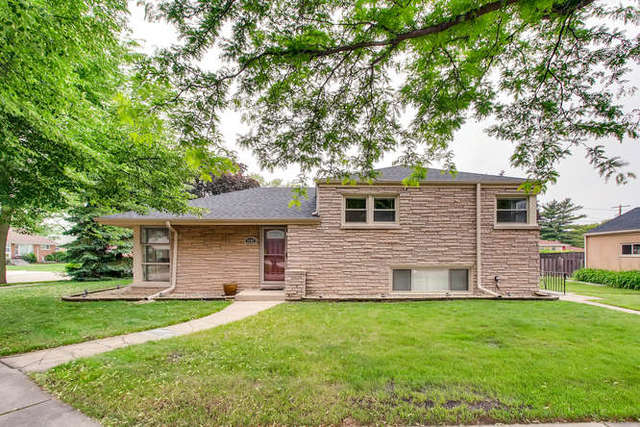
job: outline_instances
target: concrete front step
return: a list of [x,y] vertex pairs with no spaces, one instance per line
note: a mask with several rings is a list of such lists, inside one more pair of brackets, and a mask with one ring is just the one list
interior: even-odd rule
[[245,290],[238,293],[235,297],[236,301],[285,301],[285,294],[283,290],[260,290],[256,289],[254,290]]

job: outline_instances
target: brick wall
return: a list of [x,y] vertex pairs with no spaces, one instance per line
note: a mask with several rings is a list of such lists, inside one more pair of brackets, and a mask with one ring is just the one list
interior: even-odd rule
[[[238,282],[238,290],[259,288],[260,264],[260,234],[258,225],[249,226],[199,226],[193,227],[173,226],[179,232],[178,245],[178,263],[175,293],[223,293],[222,284],[228,282]],[[244,240],[250,236],[257,237],[258,245],[245,245]]]
[[[474,293],[481,293],[476,286],[476,185],[424,185],[418,188],[408,188],[385,186],[372,186],[358,189],[329,186],[319,186],[321,224],[317,225],[288,225],[288,259],[287,268],[305,270],[307,274],[306,291],[308,296],[340,297],[345,296],[377,296],[389,294],[391,289],[391,269],[397,266],[469,268],[469,289]],[[494,230],[495,194],[516,191],[515,187],[485,187],[482,193],[482,282],[485,287],[495,287],[494,275],[502,276],[501,291],[516,294],[529,294],[537,288],[538,270],[538,230]],[[348,229],[342,227],[342,200],[344,192],[360,194],[398,193],[399,228],[391,229]]]
[[50,245],[50,249],[44,249],[42,245],[34,245],[34,250],[37,254],[38,258],[38,262],[44,262],[45,260],[44,258],[48,255],[54,253],[56,250],[56,245]]

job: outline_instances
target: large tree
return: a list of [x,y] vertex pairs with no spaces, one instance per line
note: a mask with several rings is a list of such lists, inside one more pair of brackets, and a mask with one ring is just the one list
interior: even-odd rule
[[553,200],[543,205],[540,214],[539,222],[541,227],[540,234],[540,238],[548,240],[556,240],[567,243],[573,243],[575,240],[571,233],[572,227],[575,226],[575,222],[586,217],[586,215],[577,213],[584,207],[575,204],[569,197],[561,201]]
[[246,174],[246,165],[242,164],[237,164],[235,168],[235,172],[228,172],[217,175],[213,174],[206,176],[197,176],[193,183],[192,188],[188,191],[198,197],[202,197],[235,191],[253,188],[261,186],[260,182],[253,177]]
[[[159,53],[147,70],[151,78],[168,77],[181,90],[186,116],[194,123],[215,123],[222,109],[240,108],[251,130],[240,138],[241,144],[254,150],[264,168],[286,167],[297,162],[304,174],[317,169],[321,175],[345,175],[354,170],[366,177],[374,177],[373,166],[386,152],[401,152],[399,162],[416,166],[414,178],[420,177],[429,161],[440,157],[453,170],[449,145],[456,131],[469,119],[488,120],[490,134],[515,144],[511,163],[528,171],[530,188],[539,189],[557,178],[557,162],[579,147],[585,147],[589,161],[603,176],[624,183],[631,175],[621,158],[607,156],[603,143],[638,137],[638,113],[626,110],[622,104],[633,94],[633,82],[629,80],[629,67],[640,58],[638,31],[639,7],[630,1],[620,4],[606,0],[428,0],[406,1],[278,0],[259,2],[248,0],[192,1],[166,0],[147,3],[148,16],[174,24],[182,42]],[[201,61],[205,56],[218,62]]]
[[[130,53],[128,43],[122,41],[126,15],[127,0],[62,0],[53,2],[41,0],[0,1],[0,162],[0,245],[4,246],[9,225],[30,229],[47,213],[60,210],[79,200],[97,206],[141,210],[150,207],[180,212],[186,209],[189,196],[184,190],[184,184],[201,165],[206,171],[225,170],[230,163],[228,159],[210,154],[208,147],[213,140],[195,131],[180,119],[180,111],[167,109],[164,100],[175,98],[177,93],[167,82],[160,79],[150,82],[136,78],[134,65],[143,59]],[[0,283],[5,282],[5,252],[0,250]]]

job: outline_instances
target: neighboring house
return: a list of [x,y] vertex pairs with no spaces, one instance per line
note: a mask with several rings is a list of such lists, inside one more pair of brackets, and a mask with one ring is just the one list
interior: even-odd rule
[[9,229],[5,251],[7,259],[20,259],[25,255],[29,253],[34,253],[38,262],[43,262],[46,255],[56,252],[57,249],[55,241],[42,236],[19,233],[11,229]]
[[587,268],[595,268],[619,271],[640,270],[640,208],[639,206],[591,230],[585,234],[585,264]]
[[391,167],[378,170],[381,174],[374,184],[343,185],[338,181],[317,181],[299,207],[287,207],[293,196],[290,188],[255,188],[196,199],[190,204],[205,210],[203,216],[177,215],[154,211],[147,214],[125,213],[96,218],[100,223],[133,228],[134,234],[134,286],[175,288],[175,293],[197,295],[221,294],[224,282],[237,282],[239,289],[284,289],[287,299],[316,298],[406,298],[431,296],[514,295],[532,295],[539,287],[539,228],[536,222],[536,198],[517,189],[525,179],[460,172],[455,176],[430,168],[427,177],[418,187],[404,187],[401,181],[412,173],[407,167]]
[[584,250],[583,248],[575,247],[571,245],[558,241],[543,240],[539,240],[538,245],[540,250],[558,251],[567,252],[583,252]]

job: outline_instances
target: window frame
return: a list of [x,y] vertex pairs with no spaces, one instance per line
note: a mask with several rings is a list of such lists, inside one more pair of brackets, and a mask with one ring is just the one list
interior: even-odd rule
[[[536,195],[517,193],[499,193],[495,195],[495,199],[493,212],[494,220],[494,229],[538,229],[537,216]],[[498,222],[498,204],[499,200],[503,200],[506,199],[522,199],[526,200],[526,222]],[[515,211],[513,210],[508,210],[509,211]],[[507,211],[503,209],[500,210]]]
[[[620,243],[619,256],[622,257],[628,257],[632,258],[636,257],[640,257],[640,252],[636,254],[635,252],[634,254],[634,246],[638,246],[640,249],[640,242],[622,242],[624,243]],[[626,246],[631,246],[631,253],[629,254],[624,254],[623,251],[623,247]]]
[[[142,226],[140,229],[140,235],[139,240],[141,253],[140,258],[141,263],[142,281],[144,282],[171,283],[171,275],[172,267],[171,263],[172,255],[172,233],[167,227],[157,226]],[[146,257],[147,253],[146,248],[148,246],[158,245],[158,243],[151,243],[145,242],[145,231],[151,229],[162,229],[167,231],[168,241],[167,243],[159,243],[168,246],[169,252],[168,262],[147,262]],[[151,280],[147,279],[146,265],[167,265],[169,268],[169,276],[168,280]]]
[[[418,295],[450,294],[464,295],[473,293],[473,285],[472,281],[473,265],[456,265],[452,264],[450,265],[394,265],[389,268],[389,288],[391,294]],[[410,287],[412,283],[413,270],[447,270],[449,288],[451,285],[452,270],[466,270],[467,276],[467,290],[434,290],[430,291],[420,290],[416,291],[412,290],[395,290],[393,281],[394,271],[397,270],[411,270],[410,277]]]
[[[396,228],[400,226],[399,215],[399,193],[376,192],[372,193],[356,193],[346,192],[342,194],[341,219],[341,226],[346,229],[353,228]],[[347,204],[347,199],[366,199],[366,222],[350,222],[346,220]],[[374,221],[374,215],[375,211],[394,211],[394,221]],[[375,199],[394,199],[394,209],[375,209]]]
[[41,247],[42,250],[49,250],[51,249],[51,245],[47,244],[42,244]]

